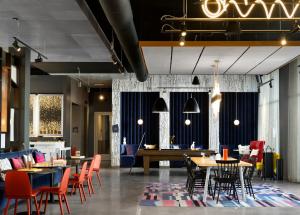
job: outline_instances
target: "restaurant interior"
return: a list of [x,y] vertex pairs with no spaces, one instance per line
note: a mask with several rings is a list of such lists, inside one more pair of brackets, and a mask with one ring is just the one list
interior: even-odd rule
[[0,90],[0,133],[1,137],[0,156],[0,214],[114,214],[131,215],[174,214],[271,214],[296,214],[300,211],[300,2],[295,0],[84,0],[0,0]]

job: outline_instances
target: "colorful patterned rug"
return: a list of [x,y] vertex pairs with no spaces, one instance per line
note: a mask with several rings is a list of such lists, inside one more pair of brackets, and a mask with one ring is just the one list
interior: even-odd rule
[[206,204],[202,200],[203,190],[196,190],[192,198],[190,196],[187,191],[185,187],[185,183],[170,184],[160,183],[153,183],[146,186],[141,200],[140,201],[140,206],[169,207],[300,207],[300,198],[290,193],[286,193],[282,191],[278,188],[273,186],[264,184],[260,185],[254,185],[253,187],[255,195],[255,199],[247,195],[246,201],[241,201],[241,197],[239,194],[240,201],[239,203],[230,196],[224,194],[220,195],[219,203],[217,205],[215,200],[213,200],[211,196],[208,196]]

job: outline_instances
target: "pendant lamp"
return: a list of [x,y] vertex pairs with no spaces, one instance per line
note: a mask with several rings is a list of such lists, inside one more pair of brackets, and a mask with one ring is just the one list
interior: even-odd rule
[[194,76],[192,83],[192,85],[200,85],[200,82],[198,77],[196,76]]
[[183,114],[184,113],[200,113],[200,109],[198,104],[196,100],[192,97],[192,93],[191,96],[186,102],[184,106]]
[[237,114],[237,91],[236,93],[236,99],[235,104],[236,102],[236,109],[235,107],[236,111],[235,118],[234,122],[233,122],[235,126],[239,126],[240,122],[238,119]]
[[143,120],[141,114],[142,116],[141,111],[142,113],[141,108],[142,104],[141,103],[141,94],[142,94],[140,91],[139,95],[140,93],[139,98],[139,117],[137,121],[137,124],[141,126],[142,124],[143,126]]
[[155,113],[168,112],[168,110],[165,100],[163,98],[159,97],[154,103],[152,110],[152,113]]

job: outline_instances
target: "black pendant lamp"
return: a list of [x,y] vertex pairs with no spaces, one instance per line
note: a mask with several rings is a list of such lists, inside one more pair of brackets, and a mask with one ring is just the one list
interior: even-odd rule
[[192,94],[191,96],[186,102],[184,106],[183,114],[184,113],[200,113],[200,109],[198,104],[196,100],[193,97],[192,99]]
[[152,110],[152,114],[153,113],[168,112],[168,110],[165,100],[163,98],[159,97],[154,103]]
[[196,76],[194,76],[192,83],[192,85],[200,85],[200,82],[198,77]]

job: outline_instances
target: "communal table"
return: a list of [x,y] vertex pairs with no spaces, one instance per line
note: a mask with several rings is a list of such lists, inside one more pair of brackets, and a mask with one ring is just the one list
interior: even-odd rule
[[[38,174],[43,175],[51,174],[50,186],[52,187],[54,184],[54,175],[56,171],[54,169],[44,168],[25,168],[21,169],[18,169],[18,171],[22,171],[27,173],[29,177],[31,185],[32,187],[33,183],[33,176]],[[31,198],[30,201],[31,214],[33,214],[33,203]],[[51,197],[50,195],[50,197],[53,202],[53,196]]]
[[184,160],[184,156],[183,155],[185,154],[191,157],[194,156],[200,156],[204,154],[208,156],[209,156],[215,153],[214,151],[208,150],[201,150],[181,149],[163,149],[159,150],[145,149],[139,149],[137,153],[137,156],[143,156],[143,160],[144,174],[147,175],[149,174],[149,169],[151,160],[152,161],[164,161],[162,160],[177,161]]
[[[214,159],[209,157],[191,157],[191,159],[198,167],[202,168],[206,168],[206,176],[204,190],[203,198],[203,202],[206,202],[207,198],[208,191],[208,187],[210,176],[210,171],[212,167],[217,167],[218,165]],[[243,162],[245,161],[240,161],[238,165],[239,169],[240,181],[241,183],[242,197],[244,201],[246,198],[244,183],[243,171],[243,167],[251,167],[252,165],[251,163]],[[236,160],[233,158],[228,158],[228,160]]]

